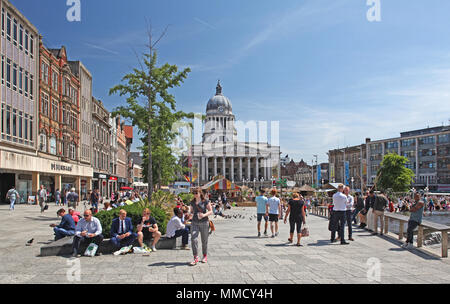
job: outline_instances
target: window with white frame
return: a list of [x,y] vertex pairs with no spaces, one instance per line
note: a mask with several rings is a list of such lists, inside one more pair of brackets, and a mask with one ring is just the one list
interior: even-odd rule
[[47,152],[47,136],[45,132],[41,132],[39,138],[39,147],[40,151],[45,152]]
[[50,153],[54,155],[58,154],[57,153],[57,143],[55,134],[52,134],[52,135],[50,139]]
[[56,91],[58,91],[58,76],[59,76],[57,72],[53,71],[52,72],[52,88]]

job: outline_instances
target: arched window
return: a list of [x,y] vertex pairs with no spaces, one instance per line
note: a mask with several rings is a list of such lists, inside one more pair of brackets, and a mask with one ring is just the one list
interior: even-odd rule
[[53,133],[50,139],[50,153],[54,155],[58,154],[57,153],[57,148],[56,137]]
[[40,151],[45,152],[47,152],[47,134],[45,132],[41,132],[39,138],[39,147]]

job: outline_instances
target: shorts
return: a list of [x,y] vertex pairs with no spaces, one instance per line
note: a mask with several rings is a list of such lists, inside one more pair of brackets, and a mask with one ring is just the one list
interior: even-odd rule
[[151,232],[147,229],[149,228],[147,227],[142,229],[143,237],[144,240],[149,240],[153,238],[153,232]]
[[259,222],[263,221],[262,220],[263,217],[266,222],[268,221],[268,216],[265,215],[265,213],[257,213],[257,221]]
[[278,214],[269,214],[269,221],[272,222],[278,222],[279,216]]

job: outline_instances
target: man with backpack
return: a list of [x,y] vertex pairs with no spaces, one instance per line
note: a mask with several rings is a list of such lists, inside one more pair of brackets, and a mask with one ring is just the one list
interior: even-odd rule
[[14,206],[17,199],[20,199],[20,195],[19,194],[15,188],[14,184],[11,189],[7,192],[6,199],[8,199],[10,202],[10,211],[14,210]]

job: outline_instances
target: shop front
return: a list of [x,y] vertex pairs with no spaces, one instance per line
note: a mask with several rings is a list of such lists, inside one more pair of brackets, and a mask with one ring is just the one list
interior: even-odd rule
[[99,192],[100,196],[105,197],[109,197],[108,181],[109,181],[110,176],[107,174],[96,172],[94,172],[93,177],[94,175],[94,180],[93,178],[94,184],[94,189],[99,189]]
[[119,190],[121,187],[125,187],[128,186],[128,180],[125,178],[123,178],[119,177],[118,180],[118,184]]
[[110,176],[108,183],[109,194],[110,198],[112,194],[113,193],[118,190],[118,177],[116,176]]
[[[1,192],[3,192],[3,188],[11,188],[14,184],[21,197],[20,203],[32,201],[42,184],[49,194],[49,201],[54,201],[55,190],[59,189],[62,193],[64,189],[69,190],[74,187],[82,200],[84,194],[90,190],[90,185],[93,175],[93,171],[91,167],[82,165],[68,163],[17,153],[6,151],[0,151],[0,178],[2,178],[2,187]],[[4,179],[8,182],[3,183]]]

